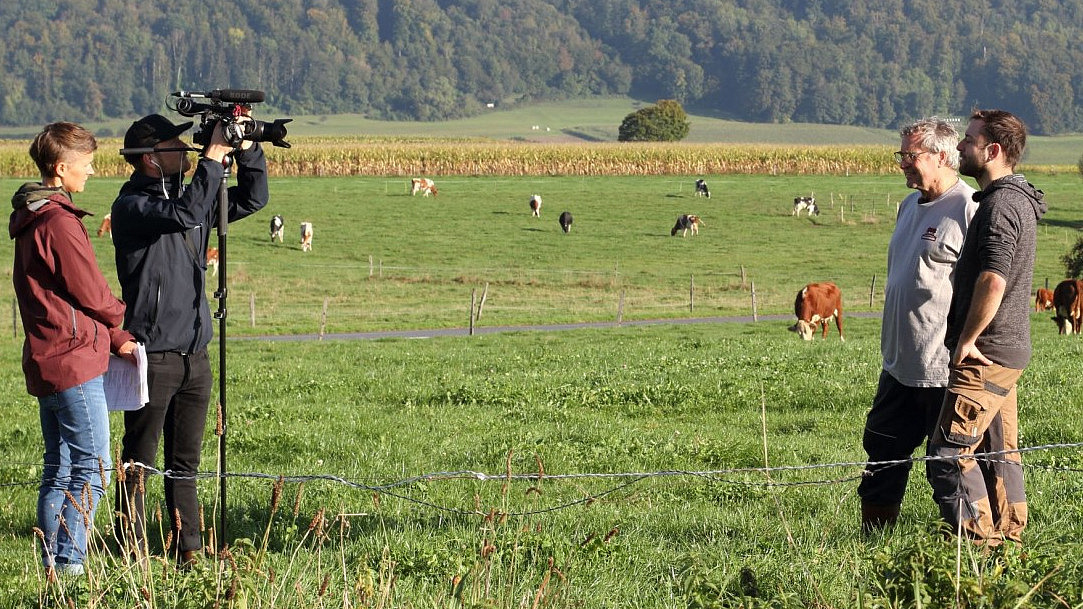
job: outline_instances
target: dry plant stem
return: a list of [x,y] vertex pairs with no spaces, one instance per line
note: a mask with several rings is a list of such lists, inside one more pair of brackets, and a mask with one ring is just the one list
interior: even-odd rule
[[[763,386],[761,382],[761,427],[765,474],[768,483],[773,483],[770,472],[768,453],[766,400]],[[790,525],[776,493],[771,493],[772,498],[776,506],[779,520],[785,530],[787,541],[795,553],[800,551],[793,536],[792,529]],[[811,574],[806,563],[802,562],[804,566],[804,573],[808,582],[810,582],[820,600],[820,604],[826,604],[824,597],[815,579]]]

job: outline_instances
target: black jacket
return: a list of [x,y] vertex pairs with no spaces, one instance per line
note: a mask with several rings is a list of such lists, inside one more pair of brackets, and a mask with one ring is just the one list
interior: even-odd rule
[[[224,171],[222,163],[200,158],[190,183],[178,197],[181,179],[177,176],[163,180],[136,173],[123,186],[112,206],[112,232],[118,277],[127,306],[124,327],[146,345],[147,352],[198,352],[208,345],[214,333],[205,287],[206,252],[211,234],[217,224],[216,202]],[[250,149],[233,153],[238,184],[228,189],[228,218],[231,223],[264,208],[269,197],[264,153],[257,143]]]

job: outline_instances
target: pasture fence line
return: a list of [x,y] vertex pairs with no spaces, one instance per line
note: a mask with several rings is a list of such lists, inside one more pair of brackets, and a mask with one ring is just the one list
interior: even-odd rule
[[[713,311],[726,315],[749,315],[757,322],[764,307],[788,314],[793,308],[789,289],[758,290],[745,264],[735,265],[734,270],[695,269],[683,282],[677,277],[659,276],[654,280],[637,276],[635,286],[627,282],[619,263],[611,269],[496,268],[476,267],[392,265],[373,255],[360,265],[331,265],[336,269],[360,269],[369,273],[368,282],[390,281],[396,286],[397,298],[391,301],[359,295],[341,296],[326,293],[304,294],[291,293],[288,301],[270,286],[245,287],[254,291],[249,293],[249,328],[290,326],[292,333],[327,333],[435,327],[477,327],[487,312],[487,321],[501,326],[528,323],[571,323],[612,319],[615,306],[618,324],[631,316],[651,315],[661,311],[673,318]],[[857,295],[864,290],[853,285],[840,286],[857,306],[875,308],[878,297],[878,278],[874,273],[868,285],[867,300]],[[463,288],[461,299],[471,298],[473,302],[456,305],[458,285]],[[460,305],[471,312],[465,324],[461,321]],[[380,283],[370,283],[376,294]],[[318,264],[313,269],[329,268]],[[234,286],[234,291],[248,291]]]
[[[593,480],[620,480],[619,484],[561,504],[524,512],[503,512],[509,516],[527,516],[556,511],[588,503],[644,480],[666,478],[694,478],[716,483],[763,488],[788,488],[814,486],[830,486],[853,482],[867,475],[866,469],[882,470],[890,467],[934,461],[954,461],[971,460],[1020,466],[1026,469],[1065,473],[1083,473],[1083,469],[1057,465],[1032,464],[1008,460],[1003,457],[1051,450],[1083,448],[1083,442],[1071,443],[1053,443],[1007,450],[976,453],[972,455],[924,456],[882,461],[846,461],[800,465],[759,466],[704,470],[684,470],[680,469],[624,472],[592,472],[556,474],[546,472],[540,460],[536,458],[538,472],[512,473],[510,462],[505,472],[496,474],[472,470],[454,470],[433,472],[384,483],[370,484],[331,474],[275,474],[263,472],[220,472],[216,471],[182,472],[163,470],[138,462],[126,463],[112,469],[114,473],[136,467],[142,469],[142,475],[160,477],[176,480],[208,480],[239,479],[272,481],[279,483],[329,482],[354,489],[383,494],[442,511],[470,515],[484,515],[488,512],[450,507],[408,495],[398,490],[439,482],[463,480],[507,484],[513,481],[532,483]],[[861,468],[861,473],[819,479],[782,482],[775,481],[773,475],[837,469],[852,469]],[[36,486],[39,480],[0,483],[0,489],[13,489]],[[5,465],[19,468],[36,467],[41,463],[9,462]],[[763,481],[731,480],[729,476],[763,476]]]

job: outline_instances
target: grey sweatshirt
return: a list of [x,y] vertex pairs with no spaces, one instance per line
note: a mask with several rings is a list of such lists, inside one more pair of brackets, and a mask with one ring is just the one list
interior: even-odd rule
[[952,296],[952,284],[956,263],[961,253],[968,226],[978,207],[972,197],[976,190],[960,180],[940,197],[930,201],[922,201],[920,192],[913,193],[902,202],[888,252],[888,268],[881,335],[883,369],[904,385],[914,387],[942,387],[947,385],[950,354],[944,344],[947,317]]

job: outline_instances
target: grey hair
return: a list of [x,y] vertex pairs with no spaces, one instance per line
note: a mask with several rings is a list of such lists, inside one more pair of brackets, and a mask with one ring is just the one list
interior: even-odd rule
[[956,128],[949,123],[936,117],[932,117],[919,120],[902,128],[900,132],[901,137],[919,136],[923,148],[933,153],[946,153],[946,159],[949,166],[957,170],[959,166],[959,153],[957,149],[960,137]]

